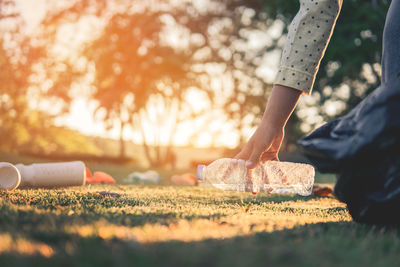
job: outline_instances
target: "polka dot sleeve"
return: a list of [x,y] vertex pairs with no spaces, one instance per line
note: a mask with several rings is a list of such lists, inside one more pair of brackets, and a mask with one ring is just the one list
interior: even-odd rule
[[342,0],[300,0],[300,9],[289,27],[289,31],[282,55],[280,67],[274,83],[294,88],[302,91],[306,94],[310,93],[314,83],[315,78],[319,68],[320,62],[324,54],[334,28],[342,4]]

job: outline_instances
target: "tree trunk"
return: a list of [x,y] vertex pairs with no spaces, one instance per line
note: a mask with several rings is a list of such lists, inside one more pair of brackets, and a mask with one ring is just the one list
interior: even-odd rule
[[120,158],[124,158],[126,156],[125,151],[126,151],[125,146],[125,141],[123,135],[123,131],[125,127],[126,123],[125,123],[121,121],[120,122],[120,136],[119,140],[120,144],[120,149],[119,156]]
[[137,126],[140,130],[142,138],[142,143],[144,150],[146,158],[151,168],[152,167],[154,166],[154,161],[152,157],[149,145],[147,144],[145,131],[144,131],[142,123],[142,119],[141,117],[143,116],[142,112],[139,112],[135,117],[137,118],[137,122],[136,124]]

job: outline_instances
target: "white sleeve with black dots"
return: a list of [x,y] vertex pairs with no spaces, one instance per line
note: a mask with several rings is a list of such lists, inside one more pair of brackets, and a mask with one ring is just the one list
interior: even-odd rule
[[311,92],[318,69],[333,31],[334,27],[342,5],[342,0],[300,0],[300,9],[291,23],[282,55],[280,67],[274,83],[286,86],[300,90],[307,94]]

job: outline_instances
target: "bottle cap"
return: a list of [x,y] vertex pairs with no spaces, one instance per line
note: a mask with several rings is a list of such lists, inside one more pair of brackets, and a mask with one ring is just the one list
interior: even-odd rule
[[20,173],[17,168],[13,165],[9,163],[5,162],[0,162],[0,190],[11,190],[16,189],[19,185],[21,181],[21,177]]
[[204,180],[204,176],[203,178],[201,174],[202,172],[202,171],[205,166],[206,165],[198,165],[197,170],[197,174],[196,176],[197,180],[202,181]]

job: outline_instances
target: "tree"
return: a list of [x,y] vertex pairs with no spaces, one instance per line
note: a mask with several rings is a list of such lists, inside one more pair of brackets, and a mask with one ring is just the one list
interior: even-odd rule
[[[87,47],[85,54],[89,61],[95,63],[96,75],[93,85],[97,88],[94,98],[99,102],[99,107],[106,111],[104,120],[108,121],[118,118],[121,124],[121,133],[124,126],[133,122],[133,116],[145,108],[150,96],[157,94],[167,97],[180,95],[181,86],[175,86],[170,92],[170,96],[160,85],[172,86],[187,77],[187,67],[186,63],[189,59],[187,55],[161,43],[160,36],[162,25],[159,12],[133,14],[115,14],[109,21],[101,36]],[[145,148],[149,149],[145,141],[147,137],[143,136]],[[150,163],[155,164],[152,158]]]
[[[97,29],[100,33],[91,39],[78,54],[86,59],[86,71],[90,72],[90,68],[94,66],[94,77],[92,83],[94,90],[92,97],[98,102],[97,115],[111,128],[118,124],[120,128],[120,157],[124,156],[125,152],[123,136],[124,129],[128,126],[139,129],[143,128],[135,123],[144,119],[149,100],[153,96],[162,96],[164,101],[169,107],[171,101],[179,100],[183,90],[187,87],[185,83],[190,74],[188,67],[190,60],[190,53],[181,49],[177,49],[162,40],[161,34],[165,25],[161,21],[166,12],[143,2],[122,1],[111,3],[107,1],[94,1],[82,3],[78,1],[67,8],[59,10],[48,17],[43,23],[54,40],[60,26],[71,21],[76,22],[92,16],[103,22],[104,26]],[[152,146],[148,145],[146,141],[146,135],[143,131],[142,141],[149,161],[151,165],[164,164],[165,159],[160,158],[160,153],[151,153]],[[75,79],[65,81],[64,87],[75,81]],[[144,8],[138,12],[137,7]]]

